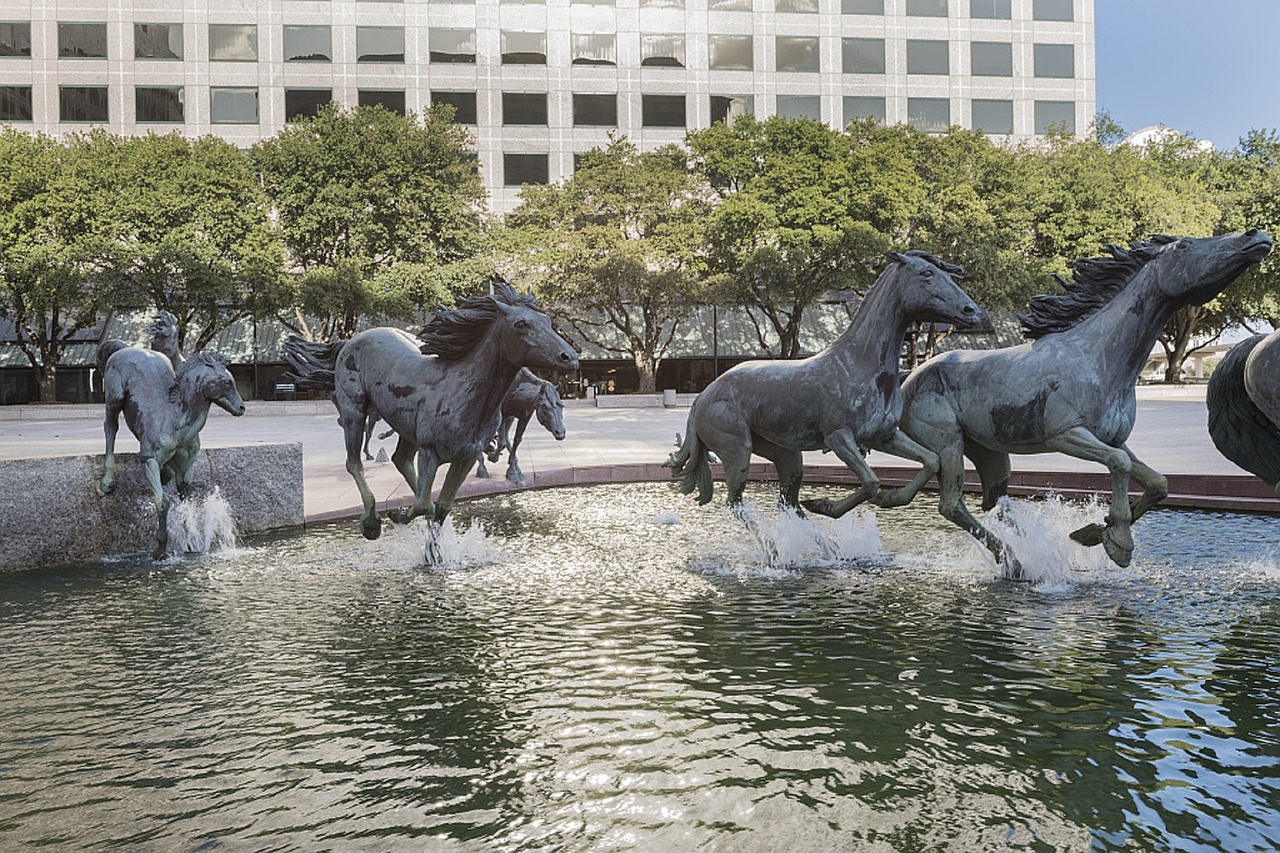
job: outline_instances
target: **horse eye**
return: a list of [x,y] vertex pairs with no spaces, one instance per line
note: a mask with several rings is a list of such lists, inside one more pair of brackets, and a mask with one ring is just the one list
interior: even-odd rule
[[521,319],[523,320],[518,320],[514,323],[514,327],[518,330],[522,330],[527,329],[529,325],[528,321]]

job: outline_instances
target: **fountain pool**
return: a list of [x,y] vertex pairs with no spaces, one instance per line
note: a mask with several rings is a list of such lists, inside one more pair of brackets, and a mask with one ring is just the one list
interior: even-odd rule
[[677,850],[1275,849],[1280,843],[1280,564],[1274,518],[1156,511],[1138,525],[1135,564],[1122,572],[1060,539],[1085,517],[1079,508],[1048,503],[1012,506],[1006,521],[1038,544],[1039,583],[999,582],[984,552],[926,504],[813,527],[765,512],[758,523],[780,555],[772,566],[723,507],[697,508],[663,484],[520,493],[459,505],[454,569],[420,569],[422,531],[400,527],[366,543],[351,522],[253,541],[235,551],[156,564],[134,557],[0,577],[0,836],[7,846],[152,849]]

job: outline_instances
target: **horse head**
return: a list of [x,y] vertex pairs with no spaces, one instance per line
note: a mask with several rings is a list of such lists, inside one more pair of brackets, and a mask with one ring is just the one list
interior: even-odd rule
[[228,370],[228,362],[221,356],[211,353],[201,353],[181,363],[178,372],[178,387],[184,402],[189,403],[201,398],[217,405],[236,417],[245,414],[245,404],[238,392],[234,379]]
[[1148,266],[1160,291],[1178,308],[1210,301],[1253,264],[1261,261],[1271,251],[1273,240],[1267,233],[1254,229],[1213,237],[1157,237],[1150,241],[1156,255]]
[[494,297],[494,303],[499,310],[499,318],[502,347],[513,363],[526,367],[547,369],[564,372],[577,371],[579,364],[578,353],[555,330],[548,315],[539,310],[531,300],[521,300],[513,303]]
[[541,387],[535,411],[539,423],[559,441],[565,439],[566,431],[563,418],[564,406],[555,384],[548,382],[543,382]]
[[946,323],[969,330],[990,328],[990,320],[987,312],[976,304],[955,282],[964,275],[963,268],[946,262],[927,252],[913,250],[905,253],[889,252],[887,256],[892,263],[882,277],[891,278],[894,290],[904,302],[908,315],[917,320]]

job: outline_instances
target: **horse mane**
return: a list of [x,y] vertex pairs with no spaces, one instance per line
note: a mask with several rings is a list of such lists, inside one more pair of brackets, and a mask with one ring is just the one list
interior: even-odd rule
[[457,360],[471,352],[501,312],[500,304],[537,309],[537,299],[531,294],[521,294],[500,278],[490,281],[494,293],[463,298],[457,307],[440,311],[419,333],[422,343],[420,349],[424,355],[435,355],[445,360]]
[[1106,248],[1107,256],[1078,259],[1074,262],[1071,282],[1056,274],[1054,278],[1067,293],[1053,295],[1043,294],[1032,297],[1026,313],[1018,315],[1026,338],[1035,339],[1072,328],[1105,306],[1132,281],[1143,267],[1157,256],[1162,248],[1179,238],[1166,235],[1157,235],[1147,240],[1131,244],[1128,250],[1111,243]]
[[947,262],[932,254],[923,250],[911,250],[904,253],[906,256],[919,258],[927,262],[950,275],[956,279],[960,279],[964,277],[965,271],[963,267],[952,263]]
[[199,368],[225,368],[229,366],[229,359],[219,354],[211,352],[200,352],[186,359],[178,365],[175,371],[175,376],[179,384],[190,373]]

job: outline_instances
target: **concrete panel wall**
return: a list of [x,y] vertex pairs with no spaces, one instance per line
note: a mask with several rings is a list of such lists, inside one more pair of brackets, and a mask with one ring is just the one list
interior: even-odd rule
[[[117,487],[114,495],[100,497],[95,486],[102,475],[104,456],[90,455],[0,461],[0,571],[14,571],[117,554],[151,550],[157,517],[137,453],[117,454]],[[198,494],[205,494],[216,485],[230,507],[240,533],[252,533],[304,524],[302,448],[301,443],[203,449],[194,475]]]

